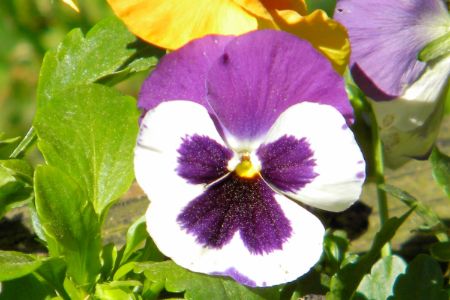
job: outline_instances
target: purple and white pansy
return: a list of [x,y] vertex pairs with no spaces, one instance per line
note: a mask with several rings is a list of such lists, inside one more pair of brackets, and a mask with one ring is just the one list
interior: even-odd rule
[[265,30],[252,32],[238,37],[224,36],[208,36],[191,42],[178,50],[166,55],[143,85],[139,99],[139,106],[146,112],[143,118],[135,152],[135,169],[137,181],[151,200],[147,213],[148,231],[161,251],[180,265],[190,270],[209,274],[229,276],[241,283],[250,286],[270,286],[292,281],[308,271],[321,257],[324,228],[320,221],[297,202],[332,211],[342,211],[358,200],[365,177],[365,161],[348,126],[352,121],[352,109],[345,93],[343,80],[333,69],[329,62],[307,42],[285,32]]
[[426,62],[419,60],[419,53],[427,46],[450,33],[450,16],[446,5],[443,0],[338,0],[334,17],[348,29],[352,49],[351,62],[351,72],[356,83],[371,100],[384,145],[388,165],[396,167],[404,163],[411,158],[419,158],[426,157],[435,141],[438,132],[448,86],[450,70],[450,56],[447,49],[442,55]]

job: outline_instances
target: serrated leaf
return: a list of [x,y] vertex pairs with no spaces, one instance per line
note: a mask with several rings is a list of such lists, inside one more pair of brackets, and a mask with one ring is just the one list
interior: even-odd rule
[[370,274],[365,275],[357,290],[357,294],[356,299],[370,299],[381,300],[386,299],[393,294],[393,287],[396,280],[399,275],[405,272],[407,265],[401,257],[395,255],[384,257],[377,261],[373,266]]
[[164,284],[167,291],[174,293],[184,293],[185,299],[202,300],[206,300],[213,299],[217,300],[224,299],[234,300],[271,299],[279,299],[279,293],[275,288],[261,289],[251,289],[243,286],[230,279],[220,277],[208,276],[203,274],[191,272],[178,266],[173,261],[165,261],[154,263],[138,263],[135,268],[135,272],[139,273],[143,272],[147,279],[155,283]]
[[97,24],[84,36],[80,29],[75,29],[69,32],[61,44],[54,50],[48,51],[44,58],[40,73],[37,96],[39,105],[45,104],[56,92],[70,88],[79,85],[93,83],[103,77],[115,72],[129,59],[137,52],[133,44],[137,40],[116,17],[111,17],[101,21]]
[[59,169],[49,166],[40,166],[36,169],[35,178],[36,208],[43,230],[50,241],[48,245],[50,253],[53,257],[63,255],[67,264],[67,273],[77,285],[89,288],[95,281],[100,271],[100,252],[101,248],[100,227],[97,216],[83,189],[80,185]]
[[113,204],[123,193],[127,191],[134,177],[133,170],[133,152],[138,129],[138,112],[134,98],[123,96],[113,89],[96,84],[79,86],[75,89],[63,91],[53,96],[52,100],[38,108],[34,123],[39,139],[38,145],[48,164],[58,168],[71,176],[86,193],[87,199],[93,204],[97,214],[102,216],[106,208]]
[[0,282],[14,279],[19,278],[28,274],[32,272],[38,268],[42,263],[41,261],[37,259],[33,256],[19,252],[11,251],[0,251]]
[[428,255],[420,254],[409,264],[405,274],[400,275],[394,287],[394,295],[388,298],[390,300],[431,299],[436,300],[448,300],[448,294],[443,288],[444,279],[438,263]]
[[440,242],[435,244],[431,246],[430,251],[433,257],[437,259],[438,260],[443,261],[450,262],[450,242],[446,241],[447,242]]
[[436,146],[431,153],[430,159],[432,166],[432,173],[435,180],[444,190],[447,196],[450,197],[450,157],[439,151],[439,150]]
[[326,294],[327,299],[332,300],[351,299],[365,274],[369,273],[371,267],[376,261],[383,246],[392,239],[399,227],[401,226],[411,213],[413,209],[412,209],[399,218],[395,217],[389,219],[375,236],[371,247],[367,253],[361,256],[353,262],[347,262],[332,278],[330,284],[330,292]]

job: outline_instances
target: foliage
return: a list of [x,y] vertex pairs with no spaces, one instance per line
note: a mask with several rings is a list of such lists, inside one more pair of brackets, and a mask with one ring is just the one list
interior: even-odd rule
[[[397,187],[377,181],[377,188],[402,202],[408,210],[405,214],[385,220],[367,252],[356,254],[351,251],[351,242],[344,232],[328,229],[324,239],[324,250],[320,263],[303,276],[292,282],[269,288],[251,288],[243,286],[228,278],[195,273],[184,269],[162,255],[146,230],[145,216],[140,217],[129,227],[124,245],[119,247],[113,243],[105,244],[102,229],[110,209],[129,188],[133,180],[133,151],[138,131],[139,115],[134,96],[138,92],[132,83],[140,74],[150,73],[165,52],[144,43],[131,34],[118,19],[104,12],[105,4],[89,4],[85,1],[77,1],[81,11],[79,15],[58,3],[48,9],[46,1],[25,1],[15,0],[0,3],[0,18],[4,18],[0,31],[5,40],[0,46],[0,91],[0,102],[6,109],[0,113],[0,127],[12,137],[0,133],[0,218],[15,207],[29,205],[36,233],[49,252],[39,255],[0,250],[0,299],[53,299],[163,299],[173,298],[198,299],[298,299],[312,294],[325,295],[328,299],[448,299],[450,289],[449,278],[450,247],[448,226],[427,204]],[[375,154],[373,143],[376,134],[366,120],[371,114],[364,95],[348,77],[347,90],[355,110],[356,120],[353,129],[365,153],[371,176],[383,175],[375,165],[381,161]],[[438,239],[427,249],[430,255],[421,254],[409,261],[404,256],[383,253],[399,229],[412,215],[418,216],[423,223],[415,229]],[[450,196],[450,159],[435,146],[429,160],[436,183]],[[20,105],[35,94],[37,102],[33,123],[3,116],[16,113],[22,118],[31,108],[19,108],[19,112],[12,112],[5,99],[10,97]],[[12,74],[23,71],[26,77],[37,72],[42,58],[38,82],[19,83],[7,69],[10,63]],[[19,45],[21,40],[26,40],[25,52],[30,52],[28,60],[15,62],[12,45]],[[322,8],[331,16],[336,1],[307,1],[310,9]],[[53,16],[55,24],[45,34],[43,29],[51,22],[45,12]],[[126,96],[117,85],[124,82],[129,85]],[[67,17],[66,23],[56,19],[61,13]],[[29,125],[33,126],[25,136],[24,129]],[[82,27],[73,30],[62,36],[76,25]],[[101,18],[95,26],[90,25]]]

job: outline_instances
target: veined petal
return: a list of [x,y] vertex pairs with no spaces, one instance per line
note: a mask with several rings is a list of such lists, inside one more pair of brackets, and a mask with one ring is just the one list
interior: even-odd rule
[[229,276],[241,283],[250,286],[271,286],[294,280],[308,271],[320,258],[322,251],[322,244],[324,228],[318,219],[300,206],[280,195],[274,196],[285,217],[289,220],[292,230],[291,236],[283,243],[282,248],[268,253],[255,253],[249,250],[242,239],[240,232],[236,232],[229,242],[218,248],[205,247],[197,241],[197,237],[181,228],[177,220],[180,214],[191,199],[183,193],[177,196],[184,199],[184,203],[179,202],[173,203],[169,201],[151,203],[147,212],[147,226],[150,233],[159,249],[165,254],[174,260],[177,264],[193,271],[216,275]]
[[390,100],[402,95],[406,88],[420,76],[424,70],[426,64],[417,60],[418,52],[430,42],[446,33],[450,25],[450,21],[447,9],[442,0],[398,0],[394,1],[386,0],[367,0],[363,1],[353,0],[340,0],[337,5],[334,17],[345,26],[349,32],[352,49],[351,64],[352,74],[356,82],[367,95],[376,100]]
[[[296,155],[289,153],[285,156],[288,161],[284,162],[280,158],[280,167],[287,166],[284,170],[278,173],[271,174],[272,180],[268,179],[269,183],[286,195],[314,207],[331,211],[341,211],[347,208],[359,198],[365,178],[365,161],[352,133],[341,114],[332,106],[315,103],[305,102],[289,107],[278,119],[271,129],[263,146],[267,144],[273,143],[290,136],[308,144],[294,150],[302,153]],[[265,156],[261,156],[262,174],[264,178],[265,166],[275,164],[271,162],[265,163]],[[300,181],[292,180],[292,176],[300,177],[303,172],[304,178]],[[304,164],[299,160],[304,159]],[[288,150],[293,148],[284,147]]]
[[120,17],[132,32],[141,38],[151,43],[164,48],[171,49],[176,49],[182,46],[191,40],[211,34],[238,35],[253,30],[257,28],[257,21],[254,17],[232,1],[228,0],[218,0],[214,1],[206,0],[189,1],[189,0],[168,1],[164,0],[108,0],[116,15]]
[[236,150],[243,145],[253,147],[258,145],[277,118],[284,110],[294,104],[306,101],[310,101],[332,105],[349,120],[353,117],[353,112],[344,89],[343,79],[335,72],[328,61],[307,42],[285,32],[269,30],[263,30],[249,33],[234,39],[227,44],[225,52],[212,66],[207,76],[208,101],[222,126],[229,145]]
[[156,68],[144,82],[140,92],[138,104],[140,108],[146,111],[155,107],[160,103],[168,100],[179,99],[190,100],[198,103],[208,108],[206,100],[206,75],[212,63],[220,57],[223,53],[225,45],[234,37],[230,36],[208,36],[201,39],[194,40],[178,50],[168,54],[163,57]]
[[320,10],[316,10],[309,15],[303,16],[292,10],[277,10],[273,12],[276,21],[282,30],[289,32],[309,41],[312,45],[328,58],[337,72],[343,74],[348,64],[350,56],[350,43],[346,28],[336,21],[328,17],[324,11]]
[[[136,179],[139,184],[152,202],[175,202],[179,201],[177,196],[181,194],[188,198],[193,199],[204,190],[204,185],[221,177],[226,173],[226,157],[221,162],[220,153],[231,158],[232,152],[227,150],[206,109],[200,105],[189,101],[174,101],[163,103],[147,113],[142,121],[136,148],[134,163]],[[195,137],[206,139],[206,142],[195,141]],[[184,144],[191,142],[189,147]],[[203,147],[197,144],[203,142]]]

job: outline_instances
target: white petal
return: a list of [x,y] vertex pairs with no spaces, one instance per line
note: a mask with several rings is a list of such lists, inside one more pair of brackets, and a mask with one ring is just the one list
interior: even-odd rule
[[220,275],[227,275],[244,284],[251,286],[270,286],[292,281],[304,274],[319,260],[322,252],[322,245],[324,229],[319,220],[313,215],[294,202],[281,195],[275,195],[276,200],[280,205],[285,215],[290,222],[293,230],[292,235],[283,245],[283,249],[274,251],[268,254],[258,255],[250,253],[242,241],[237,231],[231,241],[220,249],[206,248],[196,242],[194,236],[181,229],[176,220],[184,206],[179,203],[161,202],[151,203],[146,215],[148,230],[160,250],[166,255],[174,260],[179,265],[195,272]]
[[146,113],[140,127],[140,131],[135,152],[134,164],[136,180],[152,202],[165,202],[169,203],[192,200],[204,190],[204,185],[196,185],[189,183],[176,173],[178,150],[185,136],[195,134],[207,136],[225,146],[206,109],[202,106],[190,101],[173,101],[163,102],[154,109]]
[[448,86],[448,77],[450,73],[450,56],[442,60],[431,64],[417,81],[407,88],[405,93],[400,98],[389,101],[381,102],[371,101],[372,109],[373,107],[384,146],[385,158],[388,166],[393,167],[398,167],[414,157],[423,157],[429,152],[438,134],[445,104],[445,99]]
[[365,163],[361,152],[354,138],[353,134],[346,124],[345,120],[339,112],[332,106],[308,102],[303,102],[287,109],[277,120],[269,132],[265,143],[270,143],[286,135],[295,137],[299,139],[305,138],[310,145],[315,161],[314,172],[318,174],[313,180],[297,192],[284,192],[290,197],[314,207],[331,211],[341,211],[347,208],[359,198],[365,177]]

